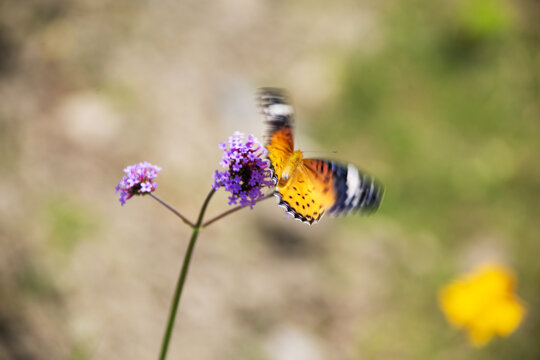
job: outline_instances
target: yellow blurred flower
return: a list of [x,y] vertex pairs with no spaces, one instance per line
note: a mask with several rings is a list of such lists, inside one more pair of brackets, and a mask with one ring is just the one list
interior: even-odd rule
[[505,337],[511,334],[521,322],[526,311],[524,302],[514,293],[516,282],[515,276],[511,270],[504,266],[496,264],[486,264],[478,267],[471,273],[460,276],[442,289],[439,293],[439,306],[449,322],[455,327],[467,331],[469,339],[472,345],[478,347],[485,345],[495,335]]

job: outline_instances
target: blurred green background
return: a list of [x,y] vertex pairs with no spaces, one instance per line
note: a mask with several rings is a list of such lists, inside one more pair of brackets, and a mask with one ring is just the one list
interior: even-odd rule
[[[538,223],[540,187],[540,6],[535,0],[371,1],[227,1],[29,0],[22,2],[0,2],[0,327],[0,359],[156,359],[171,297],[190,231],[150,198],[136,198],[121,207],[113,190],[126,165],[145,160],[162,166],[157,194],[193,219],[209,187],[220,157],[217,145],[236,130],[262,137],[265,130],[254,103],[254,91],[263,85],[288,88],[297,109],[296,142],[301,150],[328,151],[329,157],[351,162],[379,177],[387,189],[380,212],[368,217],[325,218],[312,228],[287,218],[271,200],[217,222],[201,234],[194,257],[170,351],[170,359],[540,359],[539,335],[540,229]],[[528,313],[519,329],[507,339],[496,339],[482,349],[471,348],[463,334],[449,327],[437,306],[437,291],[454,277],[484,261],[499,261],[514,269],[519,280],[517,292],[528,304]],[[208,216],[227,209],[225,193],[214,197]]]

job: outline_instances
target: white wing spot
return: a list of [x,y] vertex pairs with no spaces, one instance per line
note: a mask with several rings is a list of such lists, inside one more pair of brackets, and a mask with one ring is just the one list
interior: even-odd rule
[[277,116],[283,116],[290,115],[294,112],[292,106],[285,104],[273,104],[268,106],[268,112],[270,115]]
[[360,190],[360,180],[358,170],[355,166],[349,164],[347,170],[347,198],[345,201],[345,206],[349,206],[354,197],[358,195],[358,191]]

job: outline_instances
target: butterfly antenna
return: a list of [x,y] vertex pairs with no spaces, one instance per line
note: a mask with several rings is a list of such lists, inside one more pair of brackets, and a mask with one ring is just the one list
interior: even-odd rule
[[307,150],[309,151],[302,151],[304,154],[309,153],[317,153],[326,154],[330,153],[335,154],[338,152],[336,150],[326,151],[313,151]]

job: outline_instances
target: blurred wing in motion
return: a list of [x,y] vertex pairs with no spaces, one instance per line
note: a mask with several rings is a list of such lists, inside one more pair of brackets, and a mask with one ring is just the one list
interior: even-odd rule
[[313,159],[305,159],[302,164],[284,187],[278,187],[277,191],[279,195],[279,205],[285,208],[292,216],[301,221],[310,224],[317,223],[326,211],[333,216],[345,215],[353,212],[368,213],[375,211],[380,205],[384,191],[382,186],[371,176],[360,172],[353,164],[344,165],[332,161]]
[[335,196],[335,200],[328,209],[330,215],[335,216],[345,215],[353,212],[368,213],[377,210],[381,202],[384,192],[383,188],[374,177],[365,173],[361,172],[352,164],[342,164],[332,161],[312,159],[305,159],[303,164],[315,174],[314,187],[317,191],[313,193],[324,193],[330,184],[330,190],[334,192]]
[[273,168],[275,183],[280,179],[285,165],[289,160],[294,150],[294,143],[292,130],[293,116],[294,112],[293,108],[288,102],[286,94],[283,90],[271,88],[264,88],[259,90],[257,99],[260,108],[265,117],[265,122],[269,124],[269,128],[266,140],[266,145],[268,152],[268,157]]

